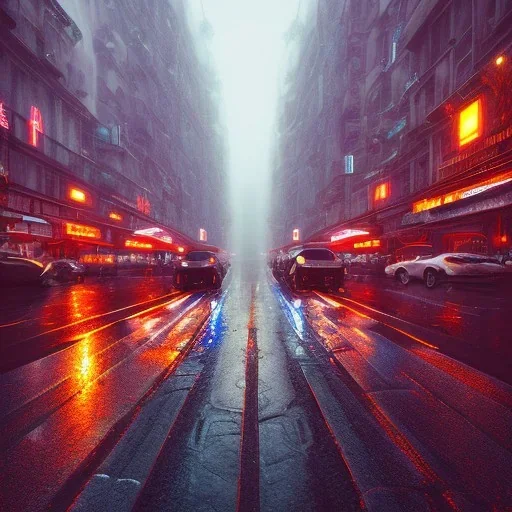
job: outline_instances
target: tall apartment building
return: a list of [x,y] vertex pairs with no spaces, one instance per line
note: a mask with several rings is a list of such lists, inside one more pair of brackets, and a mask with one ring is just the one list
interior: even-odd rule
[[[512,82],[512,0],[319,0],[317,16],[304,39],[294,84],[283,99],[280,125],[296,127],[281,132],[274,176],[281,187],[282,203],[274,201],[274,216],[280,222],[274,245],[290,243],[294,227],[300,229],[302,237],[328,241],[343,229],[365,228],[386,252],[413,243],[432,245],[434,252],[459,250],[488,253],[506,250],[511,245],[512,227],[511,155],[512,143],[512,105],[508,91]],[[323,33],[340,34],[327,41],[322,40]]]
[[200,58],[187,21],[186,1],[178,0],[147,3],[134,0],[71,0],[5,0],[0,7],[0,152],[2,188],[0,199],[0,232],[24,232],[27,240],[62,242],[71,247],[73,242],[112,247],[122,246],[124,238],[137,229],[155,227],[165,228],[179,239],[197,240],[200,228],[208,232],[208,241],[220,245],[225,243],[226,225],[224,150],[218,111],[212,97],[216,93],[215,76],[208,62]]

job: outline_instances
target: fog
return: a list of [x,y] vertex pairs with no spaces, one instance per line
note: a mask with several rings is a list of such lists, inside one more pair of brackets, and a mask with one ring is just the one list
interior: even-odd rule
[[220,82],[221,112],[223,123],[225,127],[229,183],[229,194],[232,216],[230,249],[247,257],[265,250],[269,216],[270,176],[273,149],[276,142],[274,126],[281,84],[290,64],[290,46],[286,44],[285,35],[294,20],[301,17],[316,1],[310,0],[191,0],[192,26],[198,27],[205,18],[213,29],[207,43]]

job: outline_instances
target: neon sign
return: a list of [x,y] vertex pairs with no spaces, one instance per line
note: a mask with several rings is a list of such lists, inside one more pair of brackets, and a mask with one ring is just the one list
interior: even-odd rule
[[512,171],[504,173],[482,182],[475,186],[463,188],[446,194],[431,198],[426,199],[413,203],[413,213],[417,213],[431,209],[460,200],[472,197],[509,182],[512,181]]
[[151,211],[151,206],[150,201],[146,198],[142,196],[137,196],[137,209],[141,212],[146,215],[149,215]]
[[353,229],[346,229],[335,235],[331,235],[331,242],[334,242],[349,238],[356,236],[364,235],[368,235],[369,233],[368,231]]
[[383,200],[389,197],[389,184],[387,181],[386,183],[382,183],[378,185],[375,189],[374,198],[375,201]]
[[129,248],[146,249],[152,249],[153,247],[151,243],[142,242],[134,240],[127,239],[126,241],[125,239],[125,247]]
[[81,203],[85,203],[87,201],[87,197],[86,193],[82,190],[77,188],[71,188],[69,191],[69,198],[74,201]]
[[369,248],[371,247],[376,248],[381,246],[381,244],[380,240],[366,240],[368,241],[354,243],[354,247],[355,249],[360,248]]
[[101,239],[101,231],[97,228],[89,226],[79,224],[71,223],[65,223],[66,230],[66,234],[71,236],[87,238],[96,239]]
[[479,98],[461,111],[459,115],[459,146],[462,146],[470,142],[479,137],[482,133],[481,108],[481,101]]
[[44,134],[43,123],[43,119],[40,111],[36,106],[31,106],[30,118],[28,123],[29,127],[29,143],[37,148],[38,144],[38,140],[39,134]]
[[110,212],[109,214],[109,218],[116,221],[121,221],[123,216],[115,212]]
[[8,120],[7,115],[4,108],[3,102],[0,102],[0,127],[2,127],[8,130],[9,128],[9,124]]

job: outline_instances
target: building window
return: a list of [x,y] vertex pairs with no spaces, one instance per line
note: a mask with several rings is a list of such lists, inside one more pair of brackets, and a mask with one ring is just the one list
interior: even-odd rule
[[354,170],[354,159],[353,155],[345,155],[344,159],[345,165],[345,174],[353,174]]
[[380,201],[387,199],[389,196],[389,182],[385,182],[380,184],[376,186],[374,194],[374,202],[377,203]]
[[482,112],[481,99],[478,99],[462,110],[459,115],[459,146],[463,146],[476,139],[482,135]]

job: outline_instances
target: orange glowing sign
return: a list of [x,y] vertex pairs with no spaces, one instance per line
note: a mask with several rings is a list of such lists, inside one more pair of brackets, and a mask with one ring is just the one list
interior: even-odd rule
[[362,248],[377,248],[381,246],[381,244],[380,240],[366,240],[368,241],[354,243],[354,247],[355,249]]
[[87,196],[85,192],[84,191],[77,188],[70,188],[69,193],[69,198],[74,201],[76,202],[85,203],[87,200]]
[[292,237],[293,241],[299,241],[300,239],[300,232],[298,228],[294,228],[292,232]]
[[472,197],[496,187],[512,181],[512,171],[501,174],[472,186],[463,188],[440,196],[426,199],[413,203],[413,213],[417,213],[431,209],[460,200]]
[[115,262],[115,256],[111,254],[88,254],[81,256],[80,261],[85,264],[92,264],[113,265]]
[[116,221],[122,221],[122,215],[121,215],[113,211],[109,213],[109,218]]
[[383,200],[389,197],[389,184],[390,183],[386,182],[380,184],[376,186],[374,194],[374,200],[376,201]]
[[151,243],[148,243],[135,240],[127,239],[125,242],[125,247],[129,248],[146,249],[152,249],[153,247]]
[[43,121],[41,113],[39,109],[35,106],[31,106],[30,117],[28,122],[29,130],[29,143],[32,145],[37,147],[38,143],[38,139],[39,133],[43,134]]
[[481,99],[478,99],[461,111],[459,115],[459,146],[462,146],[476,139],[482,135],[481,103]]
[[97,239],[101,239],[101,231],[97,228],[89,226],[73,223],[65,223],[66,230],[66,234],[72,236],[86,238]]

